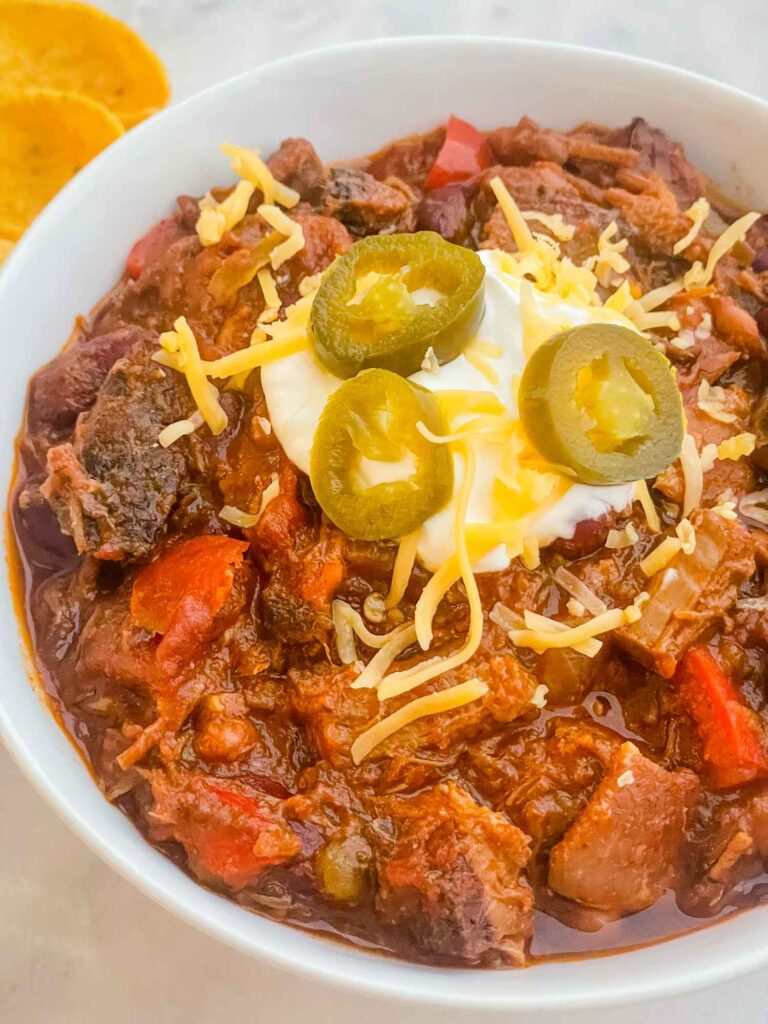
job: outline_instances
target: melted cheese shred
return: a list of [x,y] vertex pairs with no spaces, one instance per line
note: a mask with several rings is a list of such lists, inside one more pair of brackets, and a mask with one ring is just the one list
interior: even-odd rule
[[[281,305],[281,301],[278,293],[273,275],[269,267],[265,266],[258,270],[256,275],[264,297],[265,303],[267,308],[264,312],[278,311]],[[271,321],[262,315],[261,320],[266,323]]]
[[676,537],[668,536],[657,545],[639,564],[641,570],[648,577],[652,576],[666,568],[676,555],[680,552],[686,555],[692,555],[695,549],[696,539],[695,528],[688,519],[684,518],[676,525]]
[[374,749],[391,736],[408,725],[422,718],[450,711],[462,707],[483,697],[489,692],[487,684],[478,678],[474,678],[465,682],[446,689],[417,698],[377,723],[357,737],[351,748],[351,755],[355,764],[359,765]]
[[647,577],[651,577],[666,568],[682,549],[683,545],[679,538],[670,536],[663,539],[639,564],[641,570]]
[[604,230],[598,238],[597,247],[598,251],[596,255],[589,258],[584,265],[594,272],[599,282],[603,287],[607,287],[614,282],[614,278],[627,272],[630,268],[630,263],[623,254],[628,246],[628,239],[624,238],[613,241],[614,236],[618,234],[618,226],[614,220]]
[[692,222],[691,228],[673,247],[673,254],[678,255],[690,246],[696,239],[706,219],[710,213],[710,205],[706,198],[702,197],[693,203],[689,209],[685,211],[685,216],[689,218]]
[[197,408],[214,435],[220,434],[227,425],[227,415],[219,403],[216,390],[209,382],[200,356],[196,339],[185,317],[180,317],[175,321],[173,331],[161,333],[159,341],[161,348],[176,358],[174,367],[184,374]]
[[718,262],[724,256],[739,242],[743,241],[751,228],[762,215],[756,212],[752,212],[743,216],[727,227],[715,242],[710,251],[705,265],[697,261],[684,276],[684,287],[689,290],[708,286]]
[[440,601],[457,577],[462,579],[466,591],[470,614],[470,626],[464,643],[457,651],[443,658],[432,659],[408,669],[393,673],[384,679],[378,689],[379,699],[385,700],[401,695],[444,673],[463,664],[473,656],[479,647],[483,630],[483,612],[476,580],[472,571],[465,534],[465,522],[469,496],[475,473],[475,458],[471,447],[465,443],[456,446],[464,460],[465,469],[461,487],[457,496],[454,525],[456,542],[455,565],[459,575],[453,578],[453,571],[446,571],[441,582],[442,590],[434,589],[427,595],[426,587],[416,606],[416,633],[421,646],[426,649],[431,641],[432,631],[431,624]]
[[683,290],[684,285],[682,280],[677,280],[649,292],[632,302],[625,310],[625,314],[640,331],[654,330],[664,328],[674,331],[680,331],[680,320],[676,313],[669,311],[657,311],[660,307],[676,294]]
[[201,363],[204,373],[209,376],[218,379],[230,377],[245,371],[249,372],[272,361],[286,357],[309,347],[309,342],[305,335],[296,337],[276,338],[231,353],[216,360]]
[[684,484],[683,515],[687,515],[700,505],[703,492],[703,469],[701,459],[693,436],[686,433],[683,439],[680,457],[680,461],[683,474]]
[[168,448],[182,437],[190,435],[202,426],[204,422],[202,415],[196,410],[190,417],[176,421],[163,428],[158,436],[158,443],[164,448]]
[[378,651],[371,661],[367,664],[360,675],[351,685],[352,689],[371,688],[378,686],[396,658],[416,641],[416,631],[413,623],[406,623],[397,628],[389,634],[390,638]]
[[[207,378],[221,379],[234,378],[234,383],[241,382],[252,370],[311,347],[307,332],[314,291],[310,291],[285,311],[285,319],[262,323],[253,333],[250,346],[214,360],[206,361],[201,359],[196,339],[184,316],[174,322],[174,330],[160,334],[160,349],[151,357],[158,363],[184,374],[187,379],[197,410],[214,434],[220,434],[228,423],[226,413],[218,401],[218,392]],[[166,446],[192,430],[186,428],[195,421],[195,413],[190,419],[169,425],[160,435]]]
[[[565,633],[571,628],[565,623],[531,611],[526,610],[524,614],[524,624],[528,629],[548,633]],[[573,644],[573,650],[592,659],[602,648],[602,642],[594,638],[589,638]],[[512,633],[516,631],[518,627],[513,627],[508,634],[512,640]]]
[[643,510],[649,530],[653,533],[658,533],[661,529],[661,524],[659,516],[650,494],[646,480],[636,481],[634,500],[640,504]]
[[385,598],[385,609],[389,610],[398,606],[402,600],[408,585],[414,567],[421,530],[417,529],[400,541],[394,565],[389,591]]
[[[611,609],[579,625],[555,631],[532,628],[510,631],[510,637],[516,646],[530,648],[538,653],[555,648],[576,647],[580,644],[595,638],[599,635],[637,621],[641,616],[641,606],[648,599],[648,594],[642,593],[636,598],[634,603],[623,609]],[[532,621],[530,617],[531,613],[526,612],[526,624]]]
[[[335,599],[332,604],[332,614],[333,624],[337,634],[347,626],[366,646],[376,649],[383,649],[398,633],[400,626],[386,634],[377,634],[370,631],[365,624],[359,612],[340,599]],[[342,656],[341,660],[345,663],[352,663],[356,657],[347,659]]]
[[258,207],[257,212],[267,223],[272,228],[285,236],[285,240],[272,249],[270,255],[270,262],[273,270],[277,270],[286,262],[304,248],[305,241],[301,225],[289,217],[275,205],[269,204],[263,204]]
[[534,250],[535,242],[533,235],[516,203],[515,203],[502,179],[497,176],[490,180],[490,186],[508,225],[514,241],[518,249],[522,254]]

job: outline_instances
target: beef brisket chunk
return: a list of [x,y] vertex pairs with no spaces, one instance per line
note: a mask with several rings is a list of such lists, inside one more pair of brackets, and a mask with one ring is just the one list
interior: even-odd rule
[[[410,798],[390,797],[379,800],[381,830],[375,829],[375,848],[379,885],[378,903],[383,917],[413,934],[419,949],[450,962],[523,964],[525,960],[525,944],[532,931],[533,896],[522,873],[530,856],[527,836],[503,817],[479,805],[460,787],[449,781]],[[382,848],[380,834],[390,830],[393,839]]]
[[268,166],[274,177],[297,192],[303,201],[316,205],[321,201],[323,192],[328,180],[328,172],[311,143],[303,138],[290,138],[282,141],[279,148],[267,161]]
[[55,511],[63,530],[72,536],[79,551],[109,560],[145,556],[151,551],[176,500],[185,474],[185,460],[178,450],[161,448],[157,439],[162,427],[190,413],[190,402],[179,380],[169,371],[151,360],[151,347],[142,343],[126,358],[117,362],[110,372],[91,411],[80,417],[71,441],[52,448],[48,454],[48,476],[41,490]]
[[690,771],[669,772],[642,755],[632,743],[624,743],[617,752],[605,776],[584,810],[562,839],[552,850],[549,863],[549,885],[559,894],[584,904],[619,916],[645,909],[657,901],[678,880],[686,819],[698,794],[698,780]]
[[331,176],[325,195],[322,212],[337,218],[353,233],[359,235],[413,231],[416,225],[417,197],[409,185],[394,176],[382,182],[366,172],[350,168],[333,167],[330,172]]
[[64,351],[35,375],[30,386],[28,416],[29,428],[34,431],[49,428],[60,430],[72,427],[78,415],[91,407],[109,371],[116,361],[126,355],[138,341],[149,339],[148,333],[141,328],[129,325],[80,341]]

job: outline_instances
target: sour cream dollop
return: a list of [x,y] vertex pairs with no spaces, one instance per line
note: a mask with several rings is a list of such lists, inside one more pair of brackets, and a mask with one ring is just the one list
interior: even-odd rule
[[[497,347],[499,355],[485,357],[499,379],[494,384],[463,354],[433,372],[423,369],[408,379],[433,392],[467,390],[493,393],[512,416],[518,417],[514,381],[519,379],[525,367],[520,282],[503,271],[503,252],[487,249],[478,254],[486,269],[484,288],[485,308],[476,337]],[[291,462],[308,474],[311,450],[318,421],[328,398],[343,382],[320,364],[310,348],[269,364],[262,368],[262,383],[274,432]],[[563,496],[532,522],[528,532],[544,546],[558,538],[571,539],[579,522],[623,509],[632,501],[633,485],[594,486],[573,482]],[[503,445],[477,437],[470,442],[474,449],[476,468],[465,520],[469,523],[485,524],[494,522],[494,481],[502,463]],[[416,555],[427,570],[434,571],[453,554],[455,502],[464,472],[462,456],[454,454],[454,491],[452,499],[423,525]],[[562,327],[589,323],[594,317],[591,307],[557,303],[533,289],[536,310]],[[493,572],[508,568],[511,560],[505,545],[500,545],[473,564],[474,572]],[[386,464],[386,479],[396,479],[397,464]],[[603,309],[600,314],[603,322],[611,316]]]

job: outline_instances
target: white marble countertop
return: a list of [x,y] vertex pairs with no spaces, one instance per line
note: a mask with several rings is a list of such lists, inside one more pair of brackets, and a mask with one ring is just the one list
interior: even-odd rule
[[[180,923],[118,877],[69,833],[18,772],[0,747],[0,806],[3,810],[3,835],[0,841],[0,1020],[12,1024],[137,1024],[196,1024],[223,1019],[299,1024],[311,1006],[323,1024],[372,1024],[387,1019],[383,1006],[334,995],[264,967]],[[519,0],[181,0],[102,0],[100,6],[133,24],[157,48],[170,72],[176,100],[253,65],[290,53],[347,40],[388,35],[446,32],[527,36],[612,49],[677,64],[762,95],[768,95],[766,0],[647,0],[632,7],[612,0],[556,0],[526,4]],[[401,1024],[420,1017],[397,1013]]]

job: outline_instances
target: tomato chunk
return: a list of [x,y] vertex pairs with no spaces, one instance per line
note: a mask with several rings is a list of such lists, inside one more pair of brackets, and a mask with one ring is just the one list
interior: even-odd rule
[[450,183],[463,181],[477,174],[493,162],[491,151],[482,134],[470,124],[454,116],[450,116],[447,126],[446,138],[428,175],[425,183],[428,189],[441,188]]
[[175,675],[188,660],[200,652],[206,641],[215,617],[222,608],[232,589],[236,569],[241,563],[248,544],[225,536],[205,535],[181,542],[140,571],[133,585],[131,604],[132,617],[138,625],[162,636],[156,655],[158,664],[166,674]]
[[158,830],[164,838],[173,838],[185,847],[191,869],[201,877],[216,879],[237,890],[249,885],[267,868],[289,859],[299,852],[301,845],[295,834],[267,800],[261,800],[229,784],[192,774],[177,773],[171,778],[158,773],[151,781],[156,804],[152,815],[161,823]]
[[133,279],[138,278],[147,265],[159,257],[178,233],[178,225],[175,219],[171,217],[159,221],[141,238],[134,244],[129,253],[125,267],[127,274]]
[[744,704],[732,683],[709,650],[703,647],[694,647],[687,652],[679,665],[675,679],[679,692],[688,711],[695,722],[703,744],[703,754],[710,770],[710,779],[716,788],[728,788],[768,776],[768,759],[763,745],[759,717]]

